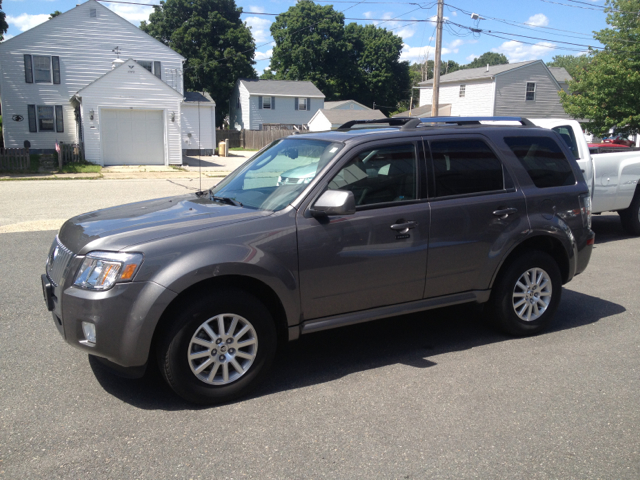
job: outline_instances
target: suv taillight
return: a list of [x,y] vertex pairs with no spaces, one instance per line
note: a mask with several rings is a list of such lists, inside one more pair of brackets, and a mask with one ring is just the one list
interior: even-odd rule
[[588,193],[579,196],[581,209],[581,214],[584,226],[590,228],[591,228],[591,223],[592,201],[591,197]]

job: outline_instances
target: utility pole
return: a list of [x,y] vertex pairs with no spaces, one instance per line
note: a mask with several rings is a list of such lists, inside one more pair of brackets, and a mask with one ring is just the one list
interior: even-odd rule
[[443,0],[438,0],[437,20],[436,47],[434,63],[433,92],[432,90],[432,111],[431,113],[432,117],[437,117],[439,108],[439,93],[440,71],[442,40],[443,16]]

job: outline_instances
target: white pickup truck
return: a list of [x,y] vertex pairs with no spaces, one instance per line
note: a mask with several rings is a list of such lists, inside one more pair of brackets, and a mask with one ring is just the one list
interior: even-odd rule
[[615,211],[619,214],[623,228],[631,235],[640,236],[640,151],[636,150],[612,153],[590,154],[589,148],[579,123],[575,120],[557,119],[528,119],[533,123],[541,127],[552,129],[560,134],[574,154],[589,186],[592,196],[592,213],[597,214],[609,211]]

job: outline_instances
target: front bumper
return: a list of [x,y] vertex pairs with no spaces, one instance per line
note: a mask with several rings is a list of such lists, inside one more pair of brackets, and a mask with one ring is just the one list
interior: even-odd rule
[[[67,279],[62,286],[56,288],[46,276],[43,280],[43,290],[45,301],[52,309],[54,323],[67,343],[92,355],[103,358],[123,367],[134,367],[143,366],[147,361],[155,328],[162,314],[170,303],[177,295],[159,284],[152,282],[117,284],[112,289],[101,292],[86,290],[73,286],[71,279]],[[86,344],[81,322],[90,322],[96,326],[96,344]],[[49,295],[47,295],[46,279],[49,281]]]

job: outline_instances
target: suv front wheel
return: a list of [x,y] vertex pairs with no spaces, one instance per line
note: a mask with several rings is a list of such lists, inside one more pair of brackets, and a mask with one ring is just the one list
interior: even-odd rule
[[175,392],[186,400],[196,403],[209,405],[227,402],[245,394],[257,386],[267,373],[276,351],[277,337],[274,321],[268,309],[254,296],[238,290],[221,290],[197,299],[183,302],[172,311],[176,312],[173,323],[162,333],[157,351],[159,365],[164,378]]
[[535,335],[548,326],[559,304],[562,290],[562,282],[559,268],[555,260],[549,254],[539,251],[528,251],[509,263],[500,274],[492,292],[488,310],[489,320],[506,332],[513,335],[520,336]]

